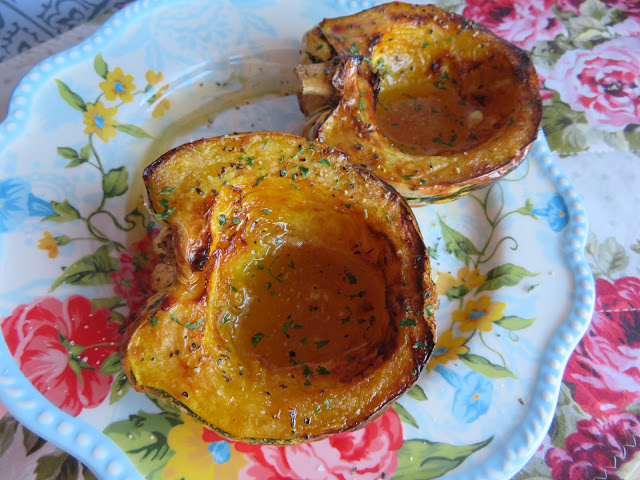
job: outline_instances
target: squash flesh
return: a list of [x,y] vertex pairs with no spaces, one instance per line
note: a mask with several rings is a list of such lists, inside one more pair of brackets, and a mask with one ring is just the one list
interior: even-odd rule
[[[344,155],[286,134],[248,134],[198,142],[166,155],[146,170],[145,178],[153,211],[175,208],[167,218],[172,235],[178,274],[168,290],[150,302],[127,332],[121,351],[124,367],[135,388],[160,395],[181,406],[220,433],[231,438],[254,442],[295,443],[362,426],[415,382],[434,345],[435,324],[425,309],[436,301],[426,251],[409,209],[400,197],[369,173],[348,163]],[[416,326],[399,326],[409,309]],[[418,341],[423,347],[411,348]]]

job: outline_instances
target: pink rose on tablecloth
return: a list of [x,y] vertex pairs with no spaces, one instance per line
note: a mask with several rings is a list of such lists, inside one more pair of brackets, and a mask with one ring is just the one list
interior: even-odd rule
[[596,478],[605,477],[609,480],[619,480],[614,465],[620,466],[625,462],[631,459],[640,449],[640,443],[633,439],[640,437],[640,416],[625,412],[614,414],[605,419],[590,419],[580,420],[577,424],[577,431],[568,436],[566,440],[565,448],[550,448],[545,457],[546,463],[552,469],[552,478],[562,480],[592,480]]
[[105,308],[92,309],[91,302],[83,296],[73,295],[62,301],[52,297],[39,298],[25,305],[20,305],[2,322],[2,331],[10,351],[25,376],[49,401],[71,415],[77,416],[83,409],[96,407],[107,397],[113,379],[111,375],[101,375],[99,371],[100,365],[108,356],[117,351],[121,336],[118,324],[109,321],[110,311]]
[[562,100],[567,103],[573,110],[585,112],[587,120],[605,130],[616,131],[630,123],[640,123],[640,61],[640,38],[630,37],[621,37],[596,46],[590,50],[569,50],[558,60],[546,81],[547,87],[558,91]]
[[558,20],[553,11],[554,0],[469,0],[462,13],[466,17],[484,25],[498,35],[524,49],[532,49],[540,40],[552,40],[558,35],[566,32],[564,25]]
[[158,261],[157,255],[154,251],[153,244],[153,240],[159,231],[157,229],[152,232],[148,232],[141,240],[132,244],[129,249],[121,252],[119,256],[119,263],[118,270],[109,274],[116,293],[124,298],[127,303],[130,313],[134,313],[153,293],[151,281],[151,275]]
[[356,478],[363,480],[376,480],[384,476],[390,479],[397,466],[397,451],[402,445],[402,425],[395,411],[389,409],[375,421],[360,430],[338,434],[323,440],[305,444],[282,447],[260,445],[234,444],[237,450],[245,453],[249,463],[240,473],[241,479],[284,480],[349,480]]
[[613,283],[601,278],[596,279],[596,311],[588,331],[571,357],[564,375],[564,381],[576,384],[574,398],[583,410],[595,416],[602,415],[606,410],[623,408],[639,397],[640,389],[640,279],[635,277],[623,277]]

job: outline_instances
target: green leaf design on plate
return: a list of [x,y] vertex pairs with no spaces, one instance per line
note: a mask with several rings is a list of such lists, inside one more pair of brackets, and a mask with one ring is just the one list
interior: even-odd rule
[[459,354],[458,356],[470,369],[487,377],[496,379],[509,377],[512,378],[517,379],[518,377],[506,367],[494,364],[484,357],[475,354],[468,353],[464,354]]
[[407,409],[398,403],[394,403],[393,407],[395,411],[398,415],[401,421],[407,423],[417,429],[419,429],[419,425],[413,416],[409,412]]
[[74,160],[79,158],[79,154],[78,153],[75,149],[68,147],[58,147],[57,150],[58,154],[65,159]]
[[470,291],[468,287],[463,284],[455,285],[451,287],[446,291],[446,295],[449,300],[457,299],[462,298]]
[[102,185],[105,198],[113,198],[124,194],[128,188],[128,173],[126,167],[122,166],[111,170],[105,174],[102,181]]
[[128,124],[120,124],[115,126],[115,128],[120,131],[127,134],[137,138],[152,138],[152,136],[142,129],[134,125]]
[[118,352],[114,352],[102,362],[99,369],[99,373],[105,375],[112,375],[122,371],[120,356]]
[[123,371],[114,381],[111,386],[110,393],[109,403],[111,404],[115,403],[125,396],[130,389],[130,383],[126,375]]
[[83,257],[65,269],[62,275],[55,280],[50,288],[50,292],[53,291],[64,282],[71,285],[86,286],[106,285],[111,283],[109,274],[117,270],[118,264],[118,259],[109,255],[112,246],[105,245],[97,249],[95,253]]
[[104,60],[101,53],[99,53],[95,56],[94,61],[94,68],[97,74],[103,78],[105,79],[107,78],[108,70],[108,66],[106,62]]
[[136,414],[129,415],[128,419],[112,423],[105,428],[104,433],[114,441],[130,458],[143,477],[152,480],[161,479],[167,462],[174,452],[168,445],[168,436],[171,429],[176,426],[182,424],[180,416],[169,413],[165,411],[155,414],[140,411]]
[[522,318],[517,316],[506,316],[501,319],[495,322],[498,325],[506,329],[511,330],[521,330],[529,327],[535,322],[535,318],[527,319]]
[[524,278],[528,276],[537,276],[539,273],[530,272],[524,268],[511,263],[507,263],[493,268],[488,272],[485,282],[477,289],[477,293],[488,290],[496,290],[504,286],[516,286]]
[[58,223],[68,222],[80,218],[80,214],[76,208],[74,208],[66,199],[61,202],[51,201],[51,205],[56,215],[51,215],[47,216],[42,219],[44,221],[52,221]]
[[94,309],[102,307],[106,308],[111,309],[120,303],[124,300],[121,296],[115,296],[111,297],[91,299],[91,303]]
[[407,396],[415,400],[420,401],[424,401],[428,400],[428,399],[423,389],[418,385],[414,385],[414,387],[410,389],[407,393]]
[[438,217],[442,231],[446,249],[448,253],[453,253],[456,257],[459,260],[467,263],[469,255],[477,255],[480,253],[471,240],[459,232],[448,226],[438,214]]
[[86,105],[82,98],[77,94],[70,89],[65,83],[55,78],[56,84],[57,82],[58,91],[61,97],[68,105],[77,110],[85,112],[87,110]]
[[469,445],[455,445],[418,439],[405,441],[398,453],[398,466],[393,477],[394,480],[414,480],[418,478],[425,480],[439,477],[460,465],[472,454],[486,447],[494,439],[491,437],[484,441]]

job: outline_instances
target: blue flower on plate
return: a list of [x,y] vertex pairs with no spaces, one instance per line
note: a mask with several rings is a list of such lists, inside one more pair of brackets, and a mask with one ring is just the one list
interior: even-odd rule
[[448,368],[438,364],[434,369],[452,386],[456,389],[452,406],[452,414],[466,423],[471,423],[487,412],[491,403],[493,388],[493,383],[485,377],[475,372],[471,372],[464,376],[461,375]]
[[569,219],[569,213],[563,197],[559,194],[554,194],[549,201],[546,208],[536,208],[532,210],[533,214],[546,217],[550,227],[553,231],[558,232],[562,230],[568,223]]
[[207,447],[212,456],[214,461],[219,464],[223,464],[229,460],[231,456],[230,448],[230,444],[225,441],[218,441],[212,443]]
[[31,186],[23,180],[17,177],[13,177],[0,180],[0,233],[6,233],[18,227],[24,220],[28,216],[32,216],[41,217],[54,214],[54,211],[49,203],[37,197],[31,193]]

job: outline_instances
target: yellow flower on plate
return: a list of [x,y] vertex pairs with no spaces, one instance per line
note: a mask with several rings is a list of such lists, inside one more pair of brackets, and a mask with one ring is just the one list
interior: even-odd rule
[[465,285],[470,289],[476,288],[480,286],[484,283],[486,279],[486,275],[480,275],[479,269],[471,269],[466,265],[459,270],[457,275],[460,282]]
[[119,97],[124,102],[133,102],[133,97],[132,92],[135,90],[136,86],[133,82],[133,75],[125,74],[120,67],[116,67],[113,71],[108,72],[105,81],[100,83],[99,86],[103,91],[107,100],[112,101]]
[[37,248],[48,252],[48,257],[52,259],[57,257],[58,253],[59,253],[57,241],[49,231],[45,231],[43,234],[43,238],[39,240]]
[[[168,89],[169,85],[165,84],[158,89],[155,94],[148,99],[148,103],[151,104],[157,102],[152,112],[152,118],[161,118],[171,106],[169,99],[163,96],[163,92]],[[145,75],[145,78],[150,86],[154,86],[164,81],[163,72],[156,72],[152,70],[148,70]]]
[[457,271],[457,279],[447,273],[443,273],[439,274],[436,284],[438,294],[444,296],[450,288],[464,285],[469,291],[482,285],[486,279],[486,275],[481,275],[479,269],[472,269],[468,266],[464,266]]
[[237,451],[233,445],[202,426],[189,416],[182,414],[183,424],[170,429],[168,436],[168,445],[176,453],[169,459],[162,476],[163,480],[189,480],[212,479],[220,480],[237,479],[241,469],[248,463],[243,453]]
[[161,118],[170,107],[171,105],[169,99],[165,97],[162,97],[158,103],[157,103],[152,112],[152,117],[155,118]]
[[119,122],[113,118],[117,112],[117,107],[106,108],[102,101],[98,101],[95,105],[90,103],[86,105],[86,112],[83,113],[84,119],[83,121],[86,126],[84,133],[90,134],[95,132],[101,140],[108,143],[110,138],[115,137],[117,132],[116,133],[115,125],[119,125]]
[[486,332],[491,331],[493,326],[493,322],[499,320],[504,316],[503,312],[507,305],[503,302],[492,302],[490,296],[483,296],[475,300],[469,300],[464,307],[464,309],[455,310],[452,314],[452,319],[460,323],[460,330],[463,332],[469,332],[477,329]]
[[[146,80],[149,85],[154,86],[159,83],[160,83],[164,80],[163,73],[161,72],[156,72],[150,69],[146,72],[145,77]],[[168,85],[162,88],[164,89],[169,86]]]
[[457,359],[460,354],[468,353],[469,348],[464,345],[466,337],[462,336],[454,338],[451,329],[443,332],[436,342],[436,347],[428,364],[428,368],[431,369],[438,364],[444,364]]

